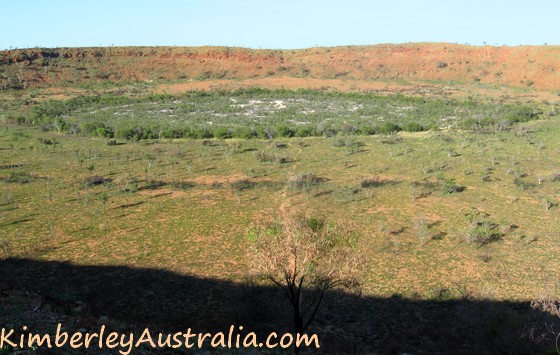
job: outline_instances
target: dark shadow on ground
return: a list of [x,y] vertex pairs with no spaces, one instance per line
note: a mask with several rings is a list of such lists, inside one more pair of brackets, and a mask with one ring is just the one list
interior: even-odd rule
[[[142,329],[146,327],[170,332],[183,331],[189,327],[198,332],[227,331],[231,325],[243,325],[246,329],[262,334],[272,331],[281,332],[291,330],[290,316],[284,296],[276,289],[179,274],[163,270],[132,268],[124,266],[78,266],[70,263],[19,259],[0,260],[0,324],[11,324],[15,327],[24,321],[31,328],[51,322],[54,330],[57,321],[73,323],[68,327],[97,331],[100,325],[109,323],[120,329]],[[310,331],[321,335],[321,353],[350,354],[376,353],[399,354],[459,354],[538,353],[555,348],[551,339],[537,343],[522,335],[533,327],[535,335],[543,334],[548,326],[560,331],[560,319],[533,309],[526,303],[462,299],[425,301],[399,297],[376,298],[338,292],[329,295]],[[16,308],[15,294],[33,298],[32,309]],[[46,319],[50,313],[59,314],[57,319]]]

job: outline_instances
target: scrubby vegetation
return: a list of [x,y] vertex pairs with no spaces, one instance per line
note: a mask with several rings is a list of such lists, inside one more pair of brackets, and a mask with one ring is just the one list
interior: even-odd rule
[[[126,265],[135,270],[141,267],[230,282],[229,286],[210,284],[207,297],[194,306],[176,288],[167,294],[193,309],[213,311],[228,303],[220,319],[233,322],[242,316],[262,328],[285,325],[286,309],[261,278],[248,278],[252,258],[260,256],[260,272],[286,289],[297,285],[304,275],[314,275],[304,293],[312,311],[317,303],[310,296],[324,297],[316,315],[296,318],[295,328],[311,327],[340,347],[325,345],[335,353],[344,353],[349,343],[342,332],[361,344],[355,352],[414,352],[417,344],[428,353],[438,352],[440,333],[430,333],[435,323],[454,343],[477,344],[473,339],[488,339],[473,353],[527,351],[535,343],[519,336],[532,319],[518,310],[558,285],[556,270],[559,251],[557,226],[560,222],[557,193],[560,185],[557,115],[540,114],[545,103],[504,103],[488,100],[436,98],[316,91],[248,89],[233,91],[190,92],[180,95],[84,95],[61,101],[40,101],[12,107],[2,113],[4,126],[0,134],[0,258],[24,258],[31,260],[59,260],[79,265]],[[319,255],[339,255],[352,262],[354,231],[360,234],[360,288],[331,288],[330,281],[343,282]],[[301,273],[285,273],[284,258],[274,273],[264,269],[274,246],[281,248],[290,263],[297,251],[309,252]],[[285,219],[288,214],[300,210],[320,211],[322,218]],[[85,301],[63,288],[70,314]],[[304,250],[282,238],[285,234],[303,237],[309,248]],[[557,300],[547,294],[547,306],[533,301],[547,315]],[[297,297],[288,297],[293,312],[302,311]],[[145,297],[153,299],[151,283],[135,285],[146,289]],[[168,283],[186,290],[193,289],[172,278]],[[352,230],[329,229],[351,222]],[[547,350],[550,343],[542,342],[535,347]],[[480,299],[499,306],[480,306]],[[247,241],[247,226],[262,226],[252,229]],[[337,254],[335,247],[342,245],[344,253]],[[459,319],[455,328],[445,323]],[[511,307],[504,300],[519,302]]]
[[382,96],[374,94],[303,90],[294,91],[286,90],[244,89],[235,91],[191,92],[179,96],[165,95],[154,95],[134,97],[120,96],[80,96],[64,101],[50,100],[34,106],[26,113],[14,115],[12,120],[18,123],[40,127],[45,130],[81,135],[130,140],[141,140],[167,138],[225,139],[234,138],[246,139],[255,138],[263,139],[318,136],[388,134],[401,131],[416,132],[441,129],[498,130],[508,129],[513,124],[537,119],[541,113],[536,106],[495,103],[483,103],[472,100],[462,101],[457,100],[414,97],[399,95]]

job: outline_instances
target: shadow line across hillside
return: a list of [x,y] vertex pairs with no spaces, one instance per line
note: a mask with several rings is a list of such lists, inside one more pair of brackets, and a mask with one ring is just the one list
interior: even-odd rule
[[[164,270],[118,266],[78,266],[71,263],[12,258],[0,262],[0,278],[4,291],[0,293],[0,324],[17,324],[23,322],[47,323],[38,310],[34,316],[26,316],[26,310],[14,311],[12,296],[16,291],[41,300],[34,308],[45,308],[76,320],[75,327],[90,330],[109,320],[125,329],[142,329],[146,327],[171,332],[182,331],[189,327],[198,332],[226,331],[232,325],[243,325],[246,329],[260,333],[290,331],[290,315],[285,297],[274,288],[248,285],[226,281],[179,274]],[[522,335],[532,329],[535,335],[545,334],[547,328],[560,330],[560,319],[533,309],[525,302],[503,302],[467,299],[439,301],[414,300],[396,296],[389,298],[368,297],[338,292],[330,294],[310,332],[317,332],[321,338],[321,353],[452,353],[457,354],[538,353],[555,350],[553,336],[538,342]]]

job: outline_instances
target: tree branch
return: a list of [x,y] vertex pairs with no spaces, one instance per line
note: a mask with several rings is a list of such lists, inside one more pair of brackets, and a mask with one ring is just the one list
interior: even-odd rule
[[327,288],[323,288],[325,289],[322,289],[318,300],[312,314],[305,324],[303,328],[303,332],[305,332],[311,323],[313,321],[320,306],[324,297],[324,295],[327,290]]

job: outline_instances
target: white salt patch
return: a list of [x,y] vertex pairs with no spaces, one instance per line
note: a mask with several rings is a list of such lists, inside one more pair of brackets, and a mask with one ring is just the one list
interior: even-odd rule
[[286,106],[283,100],[277,100],[273,101],[273,102],[275,106],[275,108],[280,109],[286,108]]

